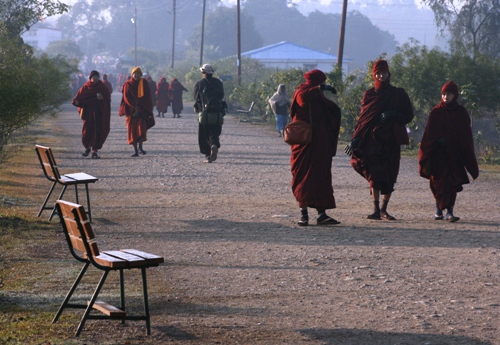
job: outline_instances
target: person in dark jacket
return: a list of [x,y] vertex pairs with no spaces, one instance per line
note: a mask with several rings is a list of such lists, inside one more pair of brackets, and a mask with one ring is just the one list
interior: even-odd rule
[[204,64],[200,69],[203,76],[195,85],[193,89],[193,97],[195,101],[194,106],[195,110],[198,114],[199,125],[198,140],[200,152],[205,155],[205,163],[211,163],[217,159],[218,151],[220,148],[220,136],[222,131],[223,119],[225,112],[223,106],[224,90],[222,81],[220,79],[213,77],[214,69],[210,64]]

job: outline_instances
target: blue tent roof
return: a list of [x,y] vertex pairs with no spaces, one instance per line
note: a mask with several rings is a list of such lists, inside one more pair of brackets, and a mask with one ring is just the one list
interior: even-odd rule
[[337,56],[314,50],[285,41],[242,53],[242,56],[250,57],[259,60],[283,60],[292,58],[295,60],[324,60],[335,61],[337,60]]

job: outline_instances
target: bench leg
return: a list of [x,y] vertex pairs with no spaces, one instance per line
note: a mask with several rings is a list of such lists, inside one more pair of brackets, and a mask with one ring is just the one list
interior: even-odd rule
[[90,223],[92,223],[91,205],[90,204],[90,196],[89,192],[88,183],[85,183],[86,192],[87,200],[87,215],[88,213]]
[[[61,200],[62,200],[62,199],[67,187],[67,185],[65,185],[62,190],[60,194],[58,199]],[[49,218],[49,221],[51,221],[56,212],[56,208],[54,207],[52,212]]]
[[103,286],[109,272],[109,271],[105,270],[103,274],[91,298],[86,309],[81,321],[75,334],[77,338],[80,334],[91,311],[100,291],[102,287]]
[[51,207],[46,207],[46,205],[57,183],[58,182],[54,182],[49,192],[46,197],[44,202],[38,213],[37,217],[40,217],[41,213],[46,209],[54,209]]
[[145,314],[147,331],[147,335],[151,335],[150,322],[150,316],[148,298],[147,281],[146,268],[142,266],[141,270],[143,283],[143,290],[144,302]]
[[[124,276],[123,269],[121,269],[119,270],[120,288],[120,308],[121,310],[126,311],[125,308],[125,297],[124,280]],[[122,319],[122,324],[125,324],[125,319]]]
[[83,267],[72,286],[65,298],[59,309],[53,319],[52,322],[53,323],[57,322],[58,319],[62,313],[65,307],[69,306],[69,301],[71,297],[85,273],[91,262],[87,262]]

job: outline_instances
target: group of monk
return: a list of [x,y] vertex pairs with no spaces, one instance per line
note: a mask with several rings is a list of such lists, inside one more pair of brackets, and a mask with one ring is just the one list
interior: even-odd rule
[[[163,76],[157,86],[155,81],[150,76],[143,74],[141,68],[135,67],[127,79],[123,73],[119,75],[118,82],[122,98],[119,111],[120,116],[126,116],[126,123],[128,131],[128,144],[133,146],[134,150],[132,157],[147,154],[142,145],[147,139],[146,134],[148,129],[155,125],[153,111],[155,104],[159,113],[157,117],[164,116],[170,104],[172,106],[173,116],[179,118],[183,109],[182,92],[188,90],[174,77],[169,85]],[[100,81],[100,72],[93,70],[89,75],[88,81],[82,85],[76,94],[72,103],[77,107],[83,122],[82,131],[82,143],[85,149],[81,156],[87,157],[92,152],[91,158],[96,159],[100,158],[98,152],[102,147],[110,131],[110,105],[113,88],[106,75]]]
[[[405,90],[391,85],[389,66],[385,60],[379,60],[374,63],[372,70],[374,86],[363,93],[360,112],[351,141],[344,150],[351,157],[350,162],[355,171],[368,181],[374,209],[366,218],[373,220],[396,220],[387,209],[399,173],[401,146],[409,144],[409,137],[406,127],[414,117],[412,104]],[[340,108],[323,94],[324,90],[336,93],[335,87],[325,84],[326,76],[322,71],[315,69],[304,74],[306,81],[295,90],[290,112],[293,121],[301,120],[310,124],[312,128],[312,140],[308,144],[291,144],[292,191],[299,205],[301,216],[298,225],[309,226],[308,208],[315,208],[318,213],[316,225],[333,225],[341,223],[326,214],[326,210],[336,208],[332,185],[332,157],[336,155],[341,117]],[[467,171],[474,180],[480,174],[475,156],[470,115],[458,102],[459,88],[453,81],[447,81],[441,89],[441,102],[431,110],[421,142],[418,156],[420,176],[430,180],[430,189],[436,201],[434,219],[455,222],[460,219],[453,214],[457,195],[469,181]],[[82,143],[86,150],[81,155],[96,158],[109,132],[111,92],[99,78],[99,72],[92,71],[87,82],[80,89],[73,100],[73,105],[77,106],[83,121]],[[125,116],[128,133],[128,144],[134,147],[133,157],[147,154],[142,145],[147,139],[147,130],[155,125],[151,87],[138,66],[132,71],[132,76],[123,83],[119,115]],[[175,78],[169,86],[163,77],[156,88],[158,116],[163,116],[169,104],[164,95],[169,92],[180,94],[186,90]],[[172,103],[174,117],[180,117],[182,101],[180,107]]]
[[[345,148],[345,153],[351,157],[350,162],[353,169],[368,181],[374,209],[367,219],[395,221],[395,217],[388,213],[387,209],[399,172],[401,145],[410,144],[406,125],[411,122],[414,116],[411,102],[405,90],[391,85],[389,67],[386,60],[379,60],[374,63],[372,71],[375,86],[365,91],[361,103],[361,109],[351,141]],[[332,158],[336,153],[341,118],[338,106],[324,95],[322,90],[337,92],[333,87],[325,84],[326,76],[323,72],[316,69],[304,74],[306,82],[298,87],[294,94],[291,109],[292,121],[300,120],[312,124],[312,143],[291,145],[292,190],[300,208],[301,217],[297,224],[304,226],[309,225],[308,208],[316,209],[318,213],[316,225],[333,225],[341,223],[326,214],[326,210],[336,208],[333,194],[331,166]],[[418,157],[420,175],[430,180],[430,188],[436,202],[436,209],[434,219],[455,222],[461,219],[453,214],[457,193],[463,190],[463,185],[469,183],[468,172],[474,180],[478,177],[479,171],[474,151],[470,115],[458,102],[459,93],[458,86],[452,81],[448,81],[441,89],[441,101],[431,112],[422,138]]]

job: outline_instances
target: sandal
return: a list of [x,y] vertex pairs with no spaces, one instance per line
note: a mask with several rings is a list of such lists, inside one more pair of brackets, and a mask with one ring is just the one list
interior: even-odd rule
[[441,214],[439,215],[440,214],[435,214],[434,216],[434,220],[443,220],[444,218],[445,217]]
[[89,149],[88,147],[82,154],[83,157],[87,157],[91,151],[90,147]]
[[340,224],[340,222],[328,216],[324,217],[321,217],[317,219],[317,225],[335,225]]
[[98,152],[93,152],[91,158],[93,159],[97,159],[102,158],[96,153]]
[[376,220],[381,220],[380,214],[379,212],[375,212],[367,216],[367,219]]
[[140,150],[140,154],[145,155],[146,155],[146,151],[142,150]]
[[386,212],[382,211],[381,210],[380,217],[381,219],[386,220],[395,220],[397,219]]
[[296,223],[300,226],[307,226],[309,225],[308,221],[308,217],[304,216],[302,216],[300,220]]
[[446,221],[447,221],[452,223],[457,221],[461,218],[457,217],[456,217],[452,215],[447,215],[446,217]]
[[135,153],[130,156],[132,157],[137,157],[140,155],[137,153]]

